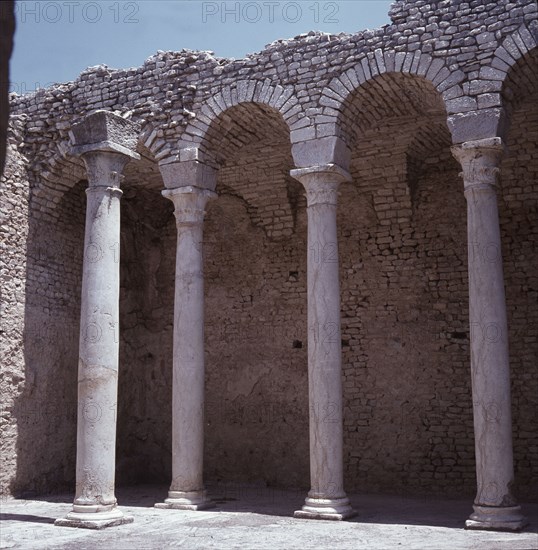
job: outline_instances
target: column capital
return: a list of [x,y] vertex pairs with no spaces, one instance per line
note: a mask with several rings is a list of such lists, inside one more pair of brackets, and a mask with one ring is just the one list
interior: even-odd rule
[[88,189],[98,188],[119,189],[121,182],[124,177],[122,174],[127,163],[133,158],[119,152],[113,152],[109,150],[89,150],[81,154],[83,160],[86,168],[88,183]]
[[70,153],[75,156],[81,156],[85,163],[90,187],[96,187],[119,188],[124,167],[131,159],[140,160],[140,155],[135,152],[140,125],[108,111],[100,110],[86,116],[82,121],[73,125],[70,131],[71,146]]
[[135,151],[141,126],[135,122],[126,119],[112,112],[104,110],[99,110],[85,116],[83,120],[73,125],[69,133],[72,145],[70,153],[78,157],[87,153],[107,152],[124,155],[130,159],[140,160],[140,155]]
[[290,175],[302,183],[306,190],[307,204],[309,207],[317,204],[337,205],[338,187],[342,182],[351,181],[351,175],[337,164],[326,164],[313,166],[306,168],[300,168],[291,170]]
[[193,185],[200,189],[206,189],[210,191],[214,191],[216,187],[216,173],[215,169],[195,158],[187,160],[178,160],[174,158],[164,160],[159,163],[159,167],[163,180],[164,184],[167,189],[184,188]]
[[162,195],[173,202],[175,208],[174,213],[176,220],[176,225],[191,225],[202,224],[204,217],[206,204],[209,199],[217,197],[217,193],[206,189],[202,189],[192,186],[185,186],[172,189],[166,189],[162,191]]
[[463,178],[465,191],[474,189],[479,190],[492,190],[496,189],[498,177],[500,170],[499,165],[505,149],[500,137],[494,137],[485,139],[465,142],[459,145],[456,145],[451,148],[452,154],[461,165],[463,170],[460,174]]

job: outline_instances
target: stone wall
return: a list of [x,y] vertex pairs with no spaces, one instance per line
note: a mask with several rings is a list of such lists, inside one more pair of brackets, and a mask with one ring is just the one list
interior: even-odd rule
[[163,185],[157,161],[192,154],[217,169],[217,199],[209,202],[204,230],[204,262],[206,293],[206,478],[214,483],[262,481],[275,486],[308,486],[308,427],[306,293],[306,203],[302,186],[288,175],[314,143],[323,145],[315,160],[320,162],[327,147],[349,165],[352,181],[341,186],[338,213],[342,315],[345,474],[347,490],[473,495],[475,480],[469,352],[466,209],[459,167],[449,151],[453,142],[500,134],[507,144],[499,198],[510,334],[516,483],[521,496],[530,496],[538,483],[537,401],[538,327],[536,265],[537,131],[536,3],[426,1],[397,1],[391,10],[392,24],[376,30],[338,36],[314,33],[270,44],[262,52],[237,61],[216,58],[211,52],[159,52],[138,69],[113,71],[105,67],[88,68],[76,81],[21,97],[13,96],[8,162],[2,188],[4,262],[3,267],[3,384],[2,493],[26,494],[72,488],[74,481],[79,306],[85,205],[85,173],[80,161],[68,153],[68,130],[75,121],[95,109],[114,110],[143,124],[138,150],[143,159],[128,164],[122,185],[121,324],[117,462],[117,483],[164,482],[170,481],[172,340],[175,251],[175,226],[171,203],[160,196]]
[[29,180],[26,170],[27,160],[20,151],[26,119],[23,115],[11,119],[5,177],[10,185],[3,183],[4,195],[2,201],[6,223],[3,227],[2,274],[2,348],[3,386],[2,419],[7,436],[2,439],[2,458],[14,468],[2,468],[4,490],[28,494],[58,489],[73,477],[76,436],[76,365],[78,361],[79,301],[84,230],[85,197],[83,181],[76,185],[63,195],[53,217],[40,212],[31,212]]
[[0,342],[0,348],[2,356],[2,377],[0,383],[2,398],[1,420],[3,437],[0,442],[0,452],[4,466],[0,472],[3,493],[12,491],[11,483],[17,472],[17,440],[20,429],[15,405],[26,386],[24,344],[25,325],[26,281],[26,266],[27,262],[26,245],[29,229],[28,203],[29,199],[29,185],[26,167],[28,161],[18,149],[16,144],[23,141],[25,117],[20,116],[11,118],[8,130],[8,156],[2,180],[2,196],[0,204],[2,218],[0,246],[2,266],[2,330]]
[[538,380],[536,376],[538,351],[538,231],[537,223],[538,211],[538,93],[515,106],[510,130],[507,137],[508,154],[503,163],[502,192],[500,204],[500,217],[505,275],[510,345],[510,361],[512,372],[513,411],[514,421],[514,456],[521,479],[527,479],[530,487],[529,493],[538,484],[538,474],[534,466],[538,459],[538,437],[535,420],[538,407]]

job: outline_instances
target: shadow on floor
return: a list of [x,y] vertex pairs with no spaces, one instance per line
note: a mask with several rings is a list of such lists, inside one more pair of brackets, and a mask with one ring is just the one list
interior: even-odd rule
[[[360,524],[405,525],[461,529],[472,510],[472,502],[468,500],[458,500],[442,498],[410,497],[362,494],[349,496],[353,507],[358,515],[345,521]],[[306,493],[303,489],[297,490],[280,489],[262,486],[233,484],[221,485],[208,485],[208,493],[215,503],[215,507],[207,512],[220,512],[243,513],[281,517],[293,517],[294,510],[299,510],[303,504]],[[128,487],[118,487],[116,493],[119,505],[123,508],[153,508],[155,503],[164,501],[168,492],[168,487],[159,485],[141,485]],[[531,524],[523,530],[528,533],[538,533],[538,503],[527,503],[522,505],[523,511]],[[41,523],[53,523],[55,518],[21,514],[2,514],[0,519]],[[73,496],[64,494],[35,497],[30,500],[66,504],[67,509],[72,502]]]
[[49,524],[53,524],[56,518],[24,514],[4,513],[0,513],[0,521],[16,521]]

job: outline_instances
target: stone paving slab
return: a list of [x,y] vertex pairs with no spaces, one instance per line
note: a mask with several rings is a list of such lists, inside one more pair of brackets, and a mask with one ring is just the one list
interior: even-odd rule
[[141,486],[116,491],[124,512],[134,516],[134,523],[99,531],[53,526],[54,519],[65,515],[70,509],[72,495],[62,495],[33,500],[6,500],[1,507],[0,548],[51,549],[110,549],[127,550],[161,548],[208,549],[300,549],[313,547],[337,549],[359,548],[376,549],[399,548],[423,550],[461,549],[514,550],[538,549],[538,504],[523,505],[531,524],[523,533],[506,533],[464,530],[462,526],[471,509],[468,501],[369,495],[352,495],[351,500],[358,513],[357,517],[345,522],[302,520],[291,516],[303,504],[303,491],[276,490],[262,487],[228,487],[212,493],[217,505],[213,510],[196,512],[156,509],[151,506],[166,496],[167,487]]

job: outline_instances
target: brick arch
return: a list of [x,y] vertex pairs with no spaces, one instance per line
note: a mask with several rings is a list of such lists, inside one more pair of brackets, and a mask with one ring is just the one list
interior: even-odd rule
[[172,150],[172,144],[163,138],[166,127],[162,127],[159,125],[154,125],[148,122],[142,122],[141,129],[137,144],[137,150],[142,148],[148,151],[153,156],[153,160],[157,162],[170,155]]
[[510,114],[509,101],[505,92],[506,87],[511,75],[532,53],[536,54],[536,50],[538,39],[537,25],[527,27],[524,23],[516,31],[505,37],[502,43],[495,51],[490,64],[481,67],[477,78],[469,83],[469,101],[475,101],[474,108],[467,114],[469,118],[481,119],[481,125],[484,129],[484,135],[467,135],[464,131],[460,140],[468,139],[477,139],[486,137],[503,136],[506,132],[508,126]]
[[503,137],[506,133],[509,122],[510,114],[503,92],[507,82],[517,65],[521,64],[530,53],[535,53],[538,40],[538,26],[535,22],[528,26],[524,24],[511,34],[505,37],[501,45],[496,49],[489,65],[485,65],[480,68],[477,78],[468,82],[465,110],[459,112],[449,111],[449,125],[455,143],[498,136]]
[[262,80],[240,80],[231,85],[227,85],[213,92],[194,113],[192,119],[187,126],[179,142],[179,149],[194,148],[203,148],[209,129],[225,111],[241,104],[252,103],[267,107],[279,113],[287,125],[290,132],[303,127],[309,124],[307,117],[301,117],[301,108],[295,94],[293,86],[282,86],[278,84],[274,84],[268,79]]
[[86,170],[82,160],[69,154],[70,142],[67,136],[55,142],[53,154],[45,161],[39,161],[29,169],[33,183],[32,190],[32,200],[37,210],[52,212],[60,202],[64,194],[74,187],[76,183],[86,178]]
[[464,95],[460,83],[466,78],[461,70],[450,71],[443,59],[433,57],[420,51],[410,52],[399,52],[389,51],[385,52],[380,48],[368,54],[358,63],[340,75],[333,78],[323,90],[320,100],[320,114],[315,118],[316,128],[316,137],[331,135],[338,136],[350,147],[351,136],[344,129],[342,123],[345,116],[345,108],[352,98],[353,94],[360,88],[384,75],[405,75],[419,78],[430,83],[439,94],[448,113],[451,106],[450,101]]
[[[68,125],[64,125],[58,131],[57,138],[52,140],[53,146],[47,153],[47,158],[37,158],[29,167],[32,184],[32,200],[36,208],[51,213],[60,202],[64,194],[72,188],[81,180],[86,180],[86,168],[82,159],[70,153],[71,143],[68,131]],[[156,163],[168,153],[167,143],[158,138],[159,128],[146,124],[142,129],[137,141],[137,151],[146,152],[145,157]]]
[[507,127],[509,126],[512,110],[517,103],[525,96],[538,93],[538,79],[536,75],[538,64],[538,25],[529,28],[523,24],[518,30],[506,37],[502,44],[495,52],[495,56],[492,65],[492,76],[498,77],[500,81],[499,106],[503,107],[507,117]]
[[503,83],[503,85],[509,73],[522,58],[537,48],[538,42],[538,24],[531,25],[527,26],[523,24],[515,31],[506,37],[502,43],[495,51],[491,67],[496,70],[496,74]]
[[[69,147],[69,137],[65,128],[58,128],[54,138],[47,141],[47,147],[43,153],[25,158],[22,148],[13,149],[12,146],[24,143],[27,129],[28,114],[19,114],[10,116],[8,130],[8,164],[12,155],[14,164],[25,167],[30,189],[30,199],[33,211],[51,214],[62,199],[63,195],[68,191],[79,181],[85,177],[85,170],[81,160],[67,154]],[[4,176],[7,176],[7,167]]]

